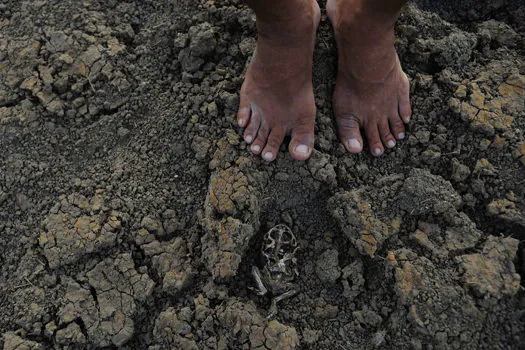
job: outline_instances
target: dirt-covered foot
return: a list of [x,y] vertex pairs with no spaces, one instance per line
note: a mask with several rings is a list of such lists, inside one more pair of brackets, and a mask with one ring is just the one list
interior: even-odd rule
[[364,148],[360,128],[364,130],[371,153],[375,156],[383,155],[385,148],[394,148],[397,141],[405,137],[404,124],[409,122],[411,115],[411,109],[409,97],[409,81],[402,69],[394,45],[394,26],[400,8],[405,1],[397,0],[397,7],[384,1],[358,0],[329,0],[327,6],[328,15],[332,22],[338,47],[338,73],[334,97],[334,111],[340,139],[349,153],[359,153]]
[[308,159],[313,149],[314,138],[315,107],[312,82],[312,63],[315,35],[320,18],[320,11],[316,1],[293,0],[294,10],[268,21],[257,17],[258,39],[256,49],[240,93],[240,105],[237,117],[239,125],[246,128],[244,134],[245,141],[250,144],[253,153],[262,155],[263,160],[273,161],[277,156],[285,135],[292,135],[289,150],[293,158],[303,160]]

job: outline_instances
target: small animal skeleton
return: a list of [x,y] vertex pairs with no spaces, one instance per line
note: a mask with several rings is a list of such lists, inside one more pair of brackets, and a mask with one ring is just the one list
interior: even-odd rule
[[296,266],[297,262],[295,255],[298,248],[297,241],[291,229],[287,225],[280,224],[269,230],[265,235],[263,241],[262,252],[265,262],[262,273],[257,266],[252,266],[252,274],[255,280],[257,286],[253,289],[258,295],[262,296],[270,292],[273,297],[271,306],[267,318],[269,319],[276,315],[277,311],[277,302],[291,297],[298,293],[297,287],[293,282],[298,273]]

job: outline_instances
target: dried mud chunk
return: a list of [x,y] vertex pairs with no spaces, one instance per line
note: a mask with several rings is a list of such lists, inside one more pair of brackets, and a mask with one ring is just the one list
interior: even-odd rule
[[323,282],[328,283],[335,283],[341,275],[341,270],[339,266],[338,253],[337,249],[328,249],[322,253],[319,257],[316,262],[316,266],[315,270],[318,278]]
[[134,332],[134,324],[133,320],[137,307],[137,302],[142,302],[152,294],[154,283],[147,274],[138,272],[134,267],[134,263],[130,254],[121,254],[114,260],[108,260],[98,264],[86,274],[88,284],[84,286],[72,280],[69,280],[63,304],[58,313],[61,324],[68,324],[80,318],[85,326],[89,343],[97,347],[101,347],[113,345],[122,346],[131,338]]
[[478,230],[475,223],[471,221],[469,217],[464,213],[459,213],[448,221],[453,221],[450,226],[445,229],[444,248],[450,251],[454,251],[474,248],[477,244],[482,235],[481,231]]
[[454,189],[449,181],[447,181],[440,176],[433,175],[428,170],[418,169],[413,169],[408,177],[405,181],[396,200],[397,204],[399,208],[406,211],[410,215],[416,215],[441,214],[450,210],[454,211],[460,207],[462,203],[461,197]]
[[500,46],[515,47],[519,41],[519,36],[508,24],[494,20],[489,20],[479,24],[477,27],[478,33],[483,34],[487,33],[489,37],[494,46],[498,47]]
[[46,46],[47,50],[51,53],[64,52],[68,51],[73,45],[73,39],[61,31],[57,31],[49,34],[49,38]]
[[192,143],[191,147],[194,152],[195,152],[195,156],[197,160],[203,160],[207,157],[208,151],[211,145],[210,139],[198,136],[195,136]]
[[215,36],[215,32],[213,28],[209,23],[206,22],[192,27],[188,30],[188,35],[190,43],[189,46],[181,50],[178,57],[179,62],[184,72],[193,73],[197,72],[205,62],[204,58],[215,51],[217,44]]
[[467,179],[470,175],[470,171],[469,167],[461,163],[456,158],[452,158],[452,174],[451,178],[455,181],[457,182],[461,182]]
[[494,176],[498,173],[496,169],[487,159],[483,158],[484,159],[479,159],[476,163],[473,173],[488,176]]
[[525,216],[516,206],[515,202],[511,201],[507,199],[503,199],[499,200],[495,200],[488,204],[487,209],[489,214],[498,218],[511,225],[517,225],[525,227]]
[[86,339],[79,325],[75,323],[71,323],[65,328],[61,329],[56,332],[55,338],[57,343],[63,345],[80,345],[86,343]]
[[24,339],[19,336],[13,332],[8,332],[3,334],[4,341],[3,346],[3,350],[40,350],[45,348],[42,345],[36,342]]
[[164,230],[161,222],[158,220],[150,216],[146,216],[142,219],[141,224],[141,226],[149,232],[155,234],[155,235],[160,237],[164,235]]
[[293,327],[284,325],[275,320],[268,321],[261,315],[257,311],[256,307],[251,303],[244,303],[236,299],[231,299],[225,306],[221,306],[217,311],[218,319],[223,330],[229,333],[232,332],[227,338],[229,341],[228,348],[238,348],[243,344],[249,343],[251,349],[277,349],[281,350],[296,349],[299,345],[299,339],[296,331]]
[[343,232],[351,241],[356,247],[362,255],[373,256],[376,251],[387,238],[396,232],[399,226],[399,219],[389,220],[388,224],[381,220],[372,208],[372,206],[364,196],[365,190],[355,190],[334,195],[328,202],[328,207]]
[[162,279],[162,287],[163,291],[169,294],[175,294],[188,287],[191,283],[193,275],[191,268],[186,260],[187,251],[185,242],[182,238],[178,237],[168,242],[162,242],[156,241],[143,245],[142,248],[147,256],[151,257],[153,267]]
[[204,57],[214,52],[216,48],[217,42],[215,36],[215,32],[212,26],[209,23],[205,22],[198,25],[194,26],[189,29],[188,34],[190,41],[190,48],[192,56],[197,57]]
[[256,188],[263,185],[265,180],[265,174],[257,170],[250,159],[243,157],[237,158],[235,146],[240,142],[237,134],[228,131],[226,136],[217,143],[218,148],[210,163],[210,168],[215,170],[211,177],[205,204],[204,228],[206,233],[201,239],[203,253],[208,270],[212,273],[214,279],[223,280],[230,278],[236,274],[240,263],[248,247],[248,242],[259,227],[259,213],[260,209],[258,197],[261,193]]
[[518,292],[520,285],[520,275],[516,273],[515,266],[513,262],[517,252],[519,241],[509,237],[505,238],[489,236],[483,248],[482,253],[477,254],[463,255],[455,258],[460,267],[464,272],[462,279],[463,283],[473,291],[476,296],[482,298],[488,295],[499,299],[506,296],[512,296]]
[[[414,54],[419,53],[425,53],[429,60],[441,69],[453,67],[455,68],[459,68],[469,62],[474,48],[477,42],[476,35],[464,32],[454,32],[449,35],[441,39],[437,40],[430,39],[428,40],[417,39],[409,48],[410,52]],[[421,57],[415,60],[421,61]]]
[[51,268],[56,268],[65,264],[73,263],[85,255],[108,248],[116,244],[117,235],[121,228],[121,223],[122,219],[118,213],[113,213],[108,217],[102,214],[90,215],[85,215],[77,217],[69,213],[60,212],[58,213],[49,215],[44,222],[46,232],[42,232],[39,240],[39,244],[42,248]]
[[255,198],[251,198],[248,188],[248,179],[244,173],[233,167],[219,172],[212,175],[208,193],[208,202],[214,211],[218,214],[234,215],[239,211],[250,208],[251,204],[250,201],[255,200]]
[[168,344],[173,348],[197,350],[199,349],[194,340],[184,337],[192,332],[192,327],[190,324],[191,320],[186,320],[182,318],[172,306],[166,310],[160,313],[155,322],[155,326],[153,333],[158,343]]
[[484,317],[481,311],[477,309],[473,300],[465,291],[454,283],[456,274],[455,269],[444,269],[435,265],[429,260],[424,257],[419,257],[408,249],[401,249],[392,253],[387,262],[395,266],[394,274],[395,288],[399,303],[409,311],[404,316],[408,322],[408,327],[421,334],[425,334],[433,338],[435,343],[439,343],[440,332],[445,332],[447,337],[459,337],[462,331],[466,329],[475,333],[482,330]]
[[212,274],[214,279],[225,280],[236,275],[238,269],[242,259],[248,247],[248,243],[254,234],[254,229],[252,225],[244,224],[238,220],[231,217],[221,221],[207,221],[205,229],[207,233],[201,238],[204,259],[208,269]]
[[314,151],[311,158],[307,162],[309,169],[315,179],[333,186],[337,185],[337,176],[334,167],[330,162],[330,160],[328,156],[318,151]]
[[361,260],[357,260],[343,268],[342,273],[342,282],[344,290],[343,295],[350,300],[352,300],[364,291],[365,278],[364,277],[364,269],[363,264]]
[[[465,80],[457,90],[454,97],[450,99],[449,104],[450,109],[455,113],[460,115],[463,120],[470,122],[473,128],[489,136],[493,135],[495,131],[504,131],[508,130],[512,127],[515,117],[519,116],[525,103],[525,95],[524,91],[525,83],[525,76],[513,72],[512,68],[500,63],[494,63],[485,68],[487,69],[479,73],[477,77],[471,81]],[[497,81],[499,85],[496,85],[491,81]],[[499,78],[491,78],[496,74]]]

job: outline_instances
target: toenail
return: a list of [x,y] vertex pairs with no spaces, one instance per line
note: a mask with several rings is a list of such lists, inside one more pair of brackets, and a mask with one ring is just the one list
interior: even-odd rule
[[249,135],[245,137],[245,141],[248,143],[251,143],[253,141],[253,137],[250,135]]
[[253,152],[260,152],[261,148],[259,145],[252,145],[251,149],[252,149]]
[[374,154],[378,156],[382,154],[382,152],[380,148],[375,148],[374,150]]
[[361,148],[361,142],[356,139],[351,139],[347,141],[348,145],[348,148],[357,150]]
[[238,125],[242,127],[244,124],[244,119],[240,118],[239,120],[238,118]]
[[387,143],[387,147],[392,148],[395,146],[395,142],[393,140],[389,140]]
[[308,146],[304,145],[298,145],[297,147],[296,145],[295,152],[297,153],[299,153],[305,155],[309,152]]
[[409,120],[410,122],[411,116],[406,116],[405,119],[408,124]]
[[266,161],[270,161],[273,160],[273,156],[272,152],[268,152],[264,153],[263,157]]
[[398,134],[398,139],[404,139],[405,137],[405,133],[402,132]]

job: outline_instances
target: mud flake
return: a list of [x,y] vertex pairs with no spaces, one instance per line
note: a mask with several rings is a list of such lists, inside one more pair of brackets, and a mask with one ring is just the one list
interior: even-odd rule
[[107,40],[108,52],[109,56],[115,56],[125,51],[126,47],[125,45],[120,43],[118,39],[113,37],[111,37]]
[[394,275],[395,283],[395,289],[399,299],[399,303],[407,308],[406,320],[416,332],[431,336],[435,342],[439,342],[439,338],[444,336],[439,332],[445,332],[447,337],[458,337],[463,330],[468,329],[473,332],[480,331],[483,326],[483,312],[476,307],[472,298],[461,288],[454,283],[456,274],[455,268],[443,269],[438,267],[424,257],[419,257],[408,249],[401,249],[394,252],[397,262],[391,262],[395,267]]
[[8,332],[3,334],[4,341],[3,348],[5,350],[41,350],[45,348],[40,344],[34,341],[28,340],[23,338],[19,336],[13,332]]
[[487,71],[480,72],[477,77],[470,83],[464,81],[456,91],[453,98],[450,99],[449,106],[453,112],[460,115],[464,121],[469,121],[474,129],[482,132],[488,135],[494,134],[494,130],[502,132],[511,129],[515,118],[523,108],[525,101],[524,92],[525,78],[519,74],[512,74],[502,83],[497,86],[486,83],[495,72],[499,70],[499,74],[510,74],[500,65],[490,65]]
[[364,194],[365,190],[356,190],[337,194],[330,199],[328,203],[329,208],[344,234],[350,239],[362,255],[373,256],[382,243],[390,236],[397,231],[394,223],[396,219],[389,221],[388,224],[381,220],[373,210],[371,205],[366,198]]
[[339,266],[338,251],[335,249],[328,249],[321,254],[317,260],[315,269],[317,276],[322,282],[327,283],[335,283],[341,275],[341,270]]
[[484,107],[485,101],[485,97],[479,88],[479,87],[476,83],[472,83],[471,86],[472,91],[470,95],[470,104],[476,108],[481,109]]
[[488,204],[487,209],[489,215],[494,216],[500,219],[509,224],[513,225],[517,224],[525,228],[525,218],[518,208],[516,208],[516,204],[512,201],[507,199],[501,199],[499,200],[495,200]]
[[477,27],[478,33],[487,33],[490,41],[499,47],[500,46],[515,47],[519,40],[519,35],[506,23],[494,20],[489,20],[479,24]]
[[[116,244],[117,235],[121,227],[121,219],[119,213],[115,213],[108,218],[100,214],[77,216],[66,211],[68,209],[63,208],[64,211],[60,211],[54,214],[50,214],[44,221],[45,231],[40,234],[39,244],[42,248],[51,268],[56,268],[65,264],[69,264],[75,262],[83,256],[112,246]],[[72,205],[77,211],[81,211],[78,207],[65,201],[65,206]]]
[[[251,167],[251,162],[242,157],[231,161],[236,164],[232,166],[230,162],[231,153],[226,152],[232,149],[230,142],[223,138],[218,144],[219,148],[216,152],[213,159],[210,163],[211,168],[220,167],[211,176],[208,192],[205,205],[205,211],[206,217],[215,220],[217,217],[230,216],[241,218],[247,221],[252,221],[254,217],[258,215],[259,209],[259,201],[257,197],[259,191],[255,189],[259,184],[255,183],[255,179],[258,177],[259,173],[256,169]],[[250,178],[246,175],[250,173]]]
[[206,225],[206,233],[201,240],[203,247],[203,253],[206,265],[215,279],[223,280],[228,279],[236,274],[243,257],[248,247],[248,243],[254,234],[254,229],[252,225],[244,224],[238,220],[231,217],[220,221],[208,221]]
[[149,243],[142,245],[145,254],[151,258],[153,267],[162,279],[162,290],[169,295],[174,295],[187,288],[192,283],[193,274],[189,262],[186,258],[187,253],[185,241],[180,236],[170,241],[166,242],[160,242],[155,240]]
[[158,342],[168,344],[172,347],[184,349],[198,349],[197,344],[191,339],[184,337],[192,332],[192,327],[190,324],[191,320],[185,320],[180,313],[179,314],[175,308],[171,307],[160,313],[155,322],[155,326],[153,333]]
[[231,342],[227,345],[231,348],[236,348],[248,341],[252,349],[280,349],[285,350],[299,348],[299,339],[296,331],[293,327],[284,325],[277,321],[273,320],[268,322],[263,316],[258,313],[253,303],[244,303],[236,299],[232,299],[217,310],[218,318],[220,320],[221,328],[228,333],[227,339]]
[[65,296],[58,314],[61,324],[70,323],[76,319],[81,318],[86,328],[88,341],[96,347],[100,347],[112,345],[121,346],[131,338],[134,332],[134,324],[133,320],[137,307],[137,303],[142,302],[152,294],[154,283],[147,274],[142,274],[135,270],[133,261],[130,254],[121,254],[114,260],[107,260],[98,264],[86,274],[88,285],[95,291],[96,301],[87,286],[83,286],[73,280],[69,280]]
[[509,115],[505,115],[501,112],[491,112],[487,110],[480,110],[474,118],[472,118],[472,124],[474,127],[478,127],[482,128],[486,126],[491,126],[497,130],[502,131],[508,130],[511,126],[513,122],[514,118]]
[[[498,91],[499,94],[504,97],[512,100],[514,99],[518,99],[523,96],[524,96],[524,88],[521,86],[510,85],[509,83],[504,83],[499,86]],[[515,83],[521,83],[519,81]]]
[[314,150],[312,155],[307,162],[308,168],[315,179],[333,186],[337,185],[337,175],[335,171],[334,167],[330,162],[329,157],[325,154]]
[[410,176],[405,181],[396,200],[398,207],[412,215],[441,214],[451,210],[454,211],[460,207],[462,203],[461,197],[454,189],[449,181],[447,181],[440,176],[431,174],[428,170],[418,169],[414,169],[410,172]]
[[194,152],[195,152],[195,156],[198,160],[202,160],[206,159],[208,152],[209,148],[210,150],[211,143],[208,138],[197,136],[195,136],[192,143],[191,147]]
[[478,230],[475,223],[471,221],[469,217],[464,213],[459,213],[452,218],[447,220],[451,224],[445,229],[444,242],[444,248],[452,252],[460,250],[470,249],[475,247],[479,241],[482,235],[481,231]]
[[73,44],[73,39],[61,31],[56,31],[51,33],[50,33],[48,41],[46,45],[47,50],[52,53],[65,52],[71,48]]
[[41,83],[39,78],[36,74],[32,76],[25,79],[20,85],[21,89],[30,91],[32,94],[36,96],[36,95],[41,89],[42,88]]
[[155,218],[154,218],[150,216],[146,216],[142,219],[141,224],[141,226],[146,230],[151,233],[155,234],[155,235],[160,237],[164,235],[164,230],[161,222]]
[[79,346],[86,343],[86,339],[79,325],[75,323],[71,323],[66,327],[57,331],[55,337],[56,342],[61,345],[75,345]]
[[483,158],[478,160],[474,168],[474,174],[478,174],[488,176],[494,176],[498,173],[496,169],[487,159]]
[[460,162],[456,158],[452,158],[452,174],[451,178],[455,181],[457,182],[461,182],[467,179],[470,175],[470,169],[465,165]]
[[478,297],[482,298],[488,296],[500,299],[506,296],[512,296],[518,292],[520,285],[520,275],[516,273],[515,266],[513,262],[517,252],[519,241],[510,237],[505,238],[489,236],[485,244],[481,253],[458,256],[456,260],[459,266],[464,272],[462,278],[463,283]]
[[413,291],[421,286],[422,278],[420,273],[409,261],[401,262],[401,267],[396,269],[395,275],[396,283],[396,292],[400,298],[400,302],[404,305],[406,305],[411,297]]
[[362,261],[358,259],[353,262],[349,265],[345,266],[342,270],[342,277],[341,279],[344,290],[343,293],[344,296],[351,301],[359,295],[364,291],[365,280],[364,275],[364,269]]

